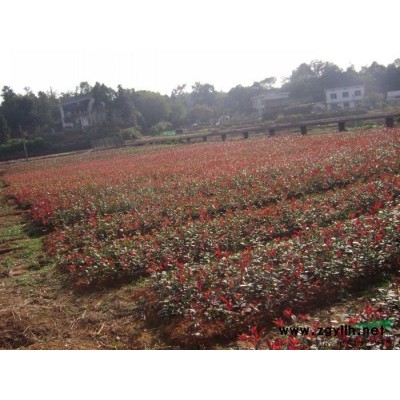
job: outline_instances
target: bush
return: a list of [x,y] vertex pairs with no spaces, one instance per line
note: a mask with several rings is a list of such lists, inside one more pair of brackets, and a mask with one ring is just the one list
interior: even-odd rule
[[300,114],[293,114],[291,115],[279,115],[274,122],[277,123],[292,123],[304,120],[305,119],[304,115]]
[[268,110],[263,113],[263,117],[262,117],[264,121],[268,121],[272,122],[276,120],[278,118],[280,110],[278,109],[270,109],[272,110]]
[[51,144],[42,137],[38,136],[33,138],[26,141],[26,144],[27,150],[33,151],[37,151],[48,150],[51,148]]
[[[11,153],[19,153],[23,151],[23,143],[22,139],[12,139],[0,146],[0,155],[5,155]],[[34,137],[36,138],[29,139],[25,141],[26,147],[28,151],[35,151],[46,150],[50,148],[50,144],[41,137]]]
[[126,128],[119,131],[118,134],[124,140],[128,140],[139,139],[143,137],[143,136],[140,131],[137,127],[129,127],[131,128]]
[[167,121],[160,121],[160,122],[150,128],[150,133],[155,135],[160,134],[165,131],[169,131],[172,130],[173,127],[171,123]]
[[[41,156],[56,153],[84,150],[90,147],[90,143],[87,137],[70,138],[66,135],[60,134],[60,136],[54,135],[52,134],[44,138],[40,136],[35,137],[24,140],[29,157]],[[22,139],[11,139],[0,146],[0,159],[4,161],[15,159],[24,158],[25,156]]]
[[93,126],[88,128],[85,132],[86,137],[87,137],[91,140],[99,139],[104,138],[111,137],[115,135],[119,132],[118,128],[111,126]]
[[284,110],[284,114],[287,115],[304,115],[302,116],[311,114],[312,108],[312,104],[301,104],[299,105],[295,105],[288,107]]

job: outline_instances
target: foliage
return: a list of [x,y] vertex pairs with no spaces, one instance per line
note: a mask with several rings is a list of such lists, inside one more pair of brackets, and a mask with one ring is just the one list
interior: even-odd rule
[[382,110],[384,102],[385,97],[383,94],[375,92],[370,91],[365,97],[364,99],[364,103],[368,108],[373,109],[377,109]]
[[172,130],[172,125],[170,122],[166,121],[160,121],[160,122],[150,128],[150,133],[154,135],[156,135],[160,134],[165,131],[169,131]]
[[135,105],[134,99],[135,91],[129,89],[125,89],[119,84],[114,100],[113,100],[110,112],[111,118],[114,124],[118,125],[122,125],[123,127],[136,126],[138,125],[138,120],[141,116]]
[[326,101],[324,90],[328,88],[362,84],[366,86],[365,108],[382,110],[388,107],[385,100],[387,91],[400,90],[400,61],[396,60],[387,66],[381,65],[375,62],[356,71],[352,65],[345,70],[332,63],[315,59],[309,63],[301,63],[284,82],[281,88],[276,88],[276,78],[268,77],[249,86],[237,85],[226,93],[217,91],[211,83],[195,82],[191,87],[191,92],[187,91],[187,84],[178,85],[169,96],[146,90],[137,91],[118,86],[117,91],[97,81],[93,86],[86,81],[82,82],[73,90],[58,94],[51,90],[46,92],[40,91],[36,94],[26,87],[24,94],[15,93],[11,87],[5,85],[2,90],[2,102],[0,106],[0,114],[3,118],[0,123],[0,141],[4,142],[8,134],[13,138],[20,137],[21,131],[40,135],[61,130],[61,120],[58,102],[80,95],[93,95],[94,101],[95,121],[91,121],[98,135],[103,127],[111,128],[107,131],[135,126],[145,133],[149,133],[151,128],[163,121],[170,122],[175,129],[187,128],[194,123],[205,125],[214,124],[221,116],[228,115],[233,120],[254,118],[252,98],[271,89],[288,91],[292,102],[297,103],[296,109],[282,107],[278,110],[272,110],[265,118],[272,121],[280,115],[309,114],[313,103]]
[[147,91],[139,91],[135,93],[135,102],[136,106],[142,117],[140,124],[143,130],[146,131],[150,130],[150,128],[156,125],[160,122],[167,120],[170,112],[170,109],[167,96],[163,96],[158,93]]
[[39,92],[38,96],[34,95],[27,87],[25,95],[17,95],[10,87],[4,86],[2,92],[3,102],[1,105],[1,111],[10,129],[12,137],[20,137],[20,133],[21,129],[32,133],[36,132],[41,129],[48,129],[52,126],[55,126],[59,119],[58,112],[59,114],[56,96],[51,92],[47,93]]
[[227,95],[233,100],[233,105],[230,111],[232,113],[236,113],[240,112],[245,113],[252,113],[252,105],[251,98],[258,94],[258,89],[254,85],[250,87],[243,87],[242,85],[238,85],[230,90]]
[[10,131],[6,120],[2,114],[0,114],[0,145],[6,142],[9,138],[9,133]]
[[[188,336],[200,340],[214,323],[233,336],[246,331],[246,327],[266,325],[289,308],[297,313],[323,301],[330,304],[358,285],[379,280],[382,275],[396,273],[400,256],[400,187],[399,128],[340,133],[300,137],[259,138],[254,140],[175,147],[130,154],[122,151],[45,161],[31,164],[28,171],[25,165],[8,166],[4,179],[10,186],[8,191],[21,205],[30,207],[33,220],[51,231],[46,240],[47,250],[76,287],[99,287],[149,276],[149,291],[159,316],[168,320],[185,319]],[[261,340],[264,336],[258,329],[248,336]],[[144,301],[144,312],[149,312]]]
[[139,139],[143,137],[139,129],[135,127],[129,127],[131,128],[126,128],[119,131],[118,134],[119,135],[121,136],[123,140],[126,140]]
[[[293,313],[292,309],[283,310],[282,316],[274,320],[275,327],[268,332],[266,328],[260,329],[253,325],[248,332],[238,335],[238,343],[240,348],[253,349],[267,349],[271,350],[326,349],[400,349],[400,341],[396,332],[400,325],[400,310],[399,306],[400,284],[400,277],[395,277],[387,287],[379,289],[377,295],[368,302],[360,304],[358,313],[350,310],[346,313],[342,313],[330,319],[328,326],[323,327],[320,318],[316,317],[312,318],[309,314]],[[369,328],[365,335],[359,333],[363,327]],[[376,328],[375,334],[371,334],[372,327]]]
[[276,82],[276,78],[274,77],[268,77],[270,78],[266,78],[258,82],[254,82],[253,85],[253,87],[257,89],[258,91],[267,90],[271,89]]
[[197,124],[210,124],[212,117],[213,119],[214,113],[213,109],[203,104],[199,104],[190,109],[187,116],[188,121],[192,124],[196,123]]
[[315,60],[308,64],[303,63],[296,69],[292,73],[282,87],[283,90],[289,91],[294,99],[309,99],[314,102],[325,101],[325,96],[324,89],[364,84],[367,88],[367,92],[374,92],[385,96],[387,91],[400,89],[400,67],[396,61],[386,67],[375,62],[370,65],[363,67],[358,73],[352,66],[344,70],[332,63]]
[[216,93],[215,89],[213,85],[207,83],[202,85],[200,82],[196,82],[192,87],[192,91],[191,96],[193,102],[195,106],[204,105],[202,106],[213,107],[215,104],[215,99]]
[[[10,153],[23,153],[23,139],[11,139],[5,143],[0,146],[0,156],[6,155]],[[35,137],[24,141],[28,151],[33,151],[44,150],[49,147],[49,143],[41,137]]]

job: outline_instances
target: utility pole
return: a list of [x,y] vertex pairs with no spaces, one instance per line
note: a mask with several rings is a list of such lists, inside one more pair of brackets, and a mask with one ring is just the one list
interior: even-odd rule
[[27,163],[29,160],[26,146],[25,139],[25,135],[22,130],[22,128],[23,127],[19,126],[20,131],[23,145],[26,161]]

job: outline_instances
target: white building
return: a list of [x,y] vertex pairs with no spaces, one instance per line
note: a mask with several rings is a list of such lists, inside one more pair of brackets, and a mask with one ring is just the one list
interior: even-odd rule
[[387,92],[387,101],[390,102],[400,102],[400,90],[395,90],[397,91],[391,91]]
[[365,85],[360,85],[358,86],[354,86],[335,88],[325,90],[327,109],[330,110],[352,108],[356,108],[363,101],[365,93]]
[[269,109],[281,107],[290,104],[289,96],[289,92],[282,92],[268,91],[260,95],[256,96],[251,99],[253,107],[257,112],[257,115],[260,119],[263,115],[263,113]]

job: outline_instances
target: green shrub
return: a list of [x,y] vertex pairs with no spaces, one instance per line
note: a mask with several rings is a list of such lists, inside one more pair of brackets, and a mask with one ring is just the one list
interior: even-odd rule
[[291,115],[280,115],[276,118],[275,123],[292,123],[304,120],[305,119],[304,115],[300,114],[293,114]]
[[143,137],[143,136],[140,131],[137,127],[130,127],[120,130],[118,133],[118,135],[122,137],[123,140],[128,140],[139,139]]
[[171,131],[173,127],[171,123],[167,121],[160,121],[160,122],[150,128],[150,133],[154,135],[160,134],[165,131]]
[[[0,146],[0,154],[17,153],[23,150],[23,139],[11,139],[7,141],[7,142]],[[36,137],[31,139],[25,140],[25,143],[27,150],[45,150],[50,148],[50,144],[41,137]]]
[[51,144],[42,137],[38,136],[33,138],[26,141],[26,146],[28,151],[39,151],[48,150],[51,148]]

